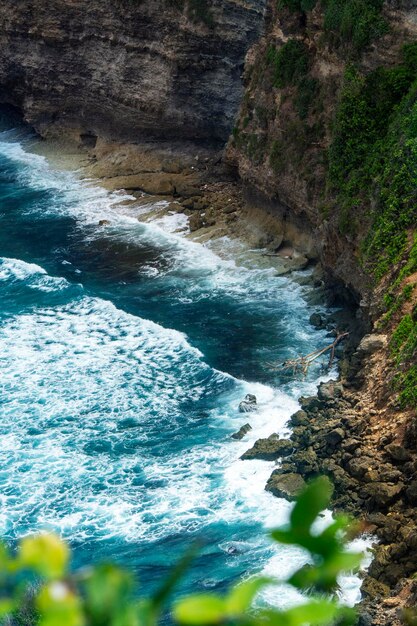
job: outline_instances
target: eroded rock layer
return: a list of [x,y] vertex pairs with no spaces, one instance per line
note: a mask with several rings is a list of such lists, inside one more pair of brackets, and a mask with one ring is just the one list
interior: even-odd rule
[[104,0],[97,2],[82,0],[63,0],[19,2],[5,0],[0,6],[0,100],[20,107],[29,123],[46,136],[71,130],[82,135],[86,143],[93,143],[96,135],[119,140],[135,141],[146,137],[182,140],[227,141],[242,95],[241,75],[246,51],[262,30],[265,0],[218,0],[207,5],[203,0],[180,1],[160,0]]

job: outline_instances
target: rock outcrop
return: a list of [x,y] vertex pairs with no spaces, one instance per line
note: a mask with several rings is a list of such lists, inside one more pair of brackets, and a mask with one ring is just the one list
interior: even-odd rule
[[259,36],[262,29],[266,0],[213,0],[154,0],[150,3],[139,0],[102,0],[98,2],[83,0],[62,0],[19,2],[4,0],[0,7],[0,101],[19,106],[27,121],[44,136],[72,134],[88,148],[93,148],[97,137],[128,142],[150,139],[177,141],[218,142],[224,144],[230,134],[242,96],[241,74],[247,49]]

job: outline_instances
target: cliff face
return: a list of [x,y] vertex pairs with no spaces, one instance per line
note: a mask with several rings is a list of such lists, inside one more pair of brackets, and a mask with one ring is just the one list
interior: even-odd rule
[[[344,122],[347,127],[351,118],[351,137],[341,136],[339,119],[348,68],[355,68],[359,80],[401,65],[403,45],[417,39],[417,9],[414,1],[386,1],[354,2],[303,0],[269,0],[267,8],[266,32],[249,52],[245,72],[245,94],[237,123],[227,149],[227,159],[235,165],[250,194],[285,222],[300,224],[301,228],[315,233],[318,255],[331,273],[357,295],[358,300],[370,298],[372,281],[359,260],[359,251],[364,237],[372,226],[369,218],[374,200],[345,202],[338,195],[344,184],[350,182],[351,166],[345,157],[348,150],[357,150],[357,159],[365,161],[367,154],[360,154],[360,146],[353,146],[356,134],[359,143],[364,128],[355,128],[356,109],[346,113]],[[381,122],[380,137],[388,125],[390,113],[398,102],[392,102],[390,110]],[[343,142],[345,152],[335,165],[332,159]],[[369,127],[379,113],[370,112]],[[340,169],[338,178],[331,175],[337,165]],[[384,86],[375,83],[374,89],[383,92]],[[354,96],[360,99],[359,90]],[[387,85],[386,90],[396,89]]]
[[19,106],[28,122],[44,135],[58,135],[63,132],[83,135],[86,142],[93,142],[95,136],[124,141],[135,141],[148,138],[210,142],[225,142],[231,130],[242,95],[241,77],[246,50],[258,37],[263,25],[265,0],[217,0],[208,4],[205,0],[102,0],[95,2],[84,0],[62,0],[17,2],[5,0],[0,5],[0,101]]

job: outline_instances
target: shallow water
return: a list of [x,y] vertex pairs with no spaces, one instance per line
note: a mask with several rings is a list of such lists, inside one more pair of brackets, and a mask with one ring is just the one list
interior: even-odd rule
[[[55,171],[44,158],[29,152],[35,139],[22,127],[10,129],[10,120],[4,121],[0,139],[0,415],[0,534],[9,540],[43,528],[59,531],[73,545],[76,565],[109,558],[135,569],[145,592],[151,592],[195,537],[204,541],[201,551],[180,590],[224,589],[230,583],[261,570],[281,575],[304,562],[301,551],[271,545],[264,530],[285,521],[291,505],[263,491],[274,464],[260,461],[239,461],[239,457],[259,436],[288,432],[286,425],[300,395],[314,392],[320,375],[316,370],[308,381],[282,380],[267,364],[312,351],[323,344],[325,334],[312,329],[307,322],[311,312],[304,298],[309,289],[275,273],[258,253],[226,240],[206,248],[169,231],[176,227],[174,218],[146,224],[137,221],[134,207],[120,203],[126,197],[78,180],[75,174]],[[238,413],[237,406],[246,393],[256,393],[260,411],[249,416]],[[229,436],[248,420],[254,428],[242,443],[231,440]],[[265,600],[285,604],[295,596],[287,589]],[[357,596],[357,583],[348,577],[344,588],[351,601]],[[110,219],[110,227],[98,228],[99,219]]]

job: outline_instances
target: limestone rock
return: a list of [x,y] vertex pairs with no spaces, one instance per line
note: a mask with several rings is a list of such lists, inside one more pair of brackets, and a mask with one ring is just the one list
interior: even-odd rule
[[279,439],[278,435],[274,434],[267,438],[257,440],[252,448],[246,451],[241,457],[242,460],[257,459],[270,461],[278,459],[278,458],[288,456],[294,449],[294,443],[287,439]]
[[257,410],[257,399],[255,395],[251,394],[246,394],[244,400],[240,402],[239,407],[239,411],[243,413],[252,412]]
[[291,473],[281,474],[278,469],[277,471],[273,472],[267,483],[265,489],[274,495],[285,499],[291,501],[295,500],[296,498],[305,486],[305,482],[301,475],[296,473]]
[[252,429],[251,424],[247,423],[242,426],[241,426],[239,430],[231,435],[231,438],[236,440],[240,440]]
[[357,351],[363,355],[369,355],[385,347],[387,343],[387,339],[386,335],[369,334],[364,336],[359,345]]
[[290,417],[290,421],[293,426],[305,426],[309,424],[309,420],[308,416],[306,412],[302,410],[299,410]]
[[332,380],[320,384],[318,388],[318,397],[320,400],[327,401],[342,397],[343,393],[343,386],[342,384]]
[[116,2],[109,0],[93,2],[58,0],[36,0],[30,5],[12,0],[3,0],[1,6],[2,27],[1,31],[0,100],[22,107],[25,119],[42,134],[58,135],[64,132],[71,133],[88,148],[94,147],[98,137],[133,142],[145,139],[179,141],[226,142],[230,133],[242,98],[241,70],[247,51],[257,39],[263,26],[266,0],[245,3],[214,0],[209,3],[210,25],[203,18],[194,20],[190,15],[186,4],[154,0],[147,2]]

